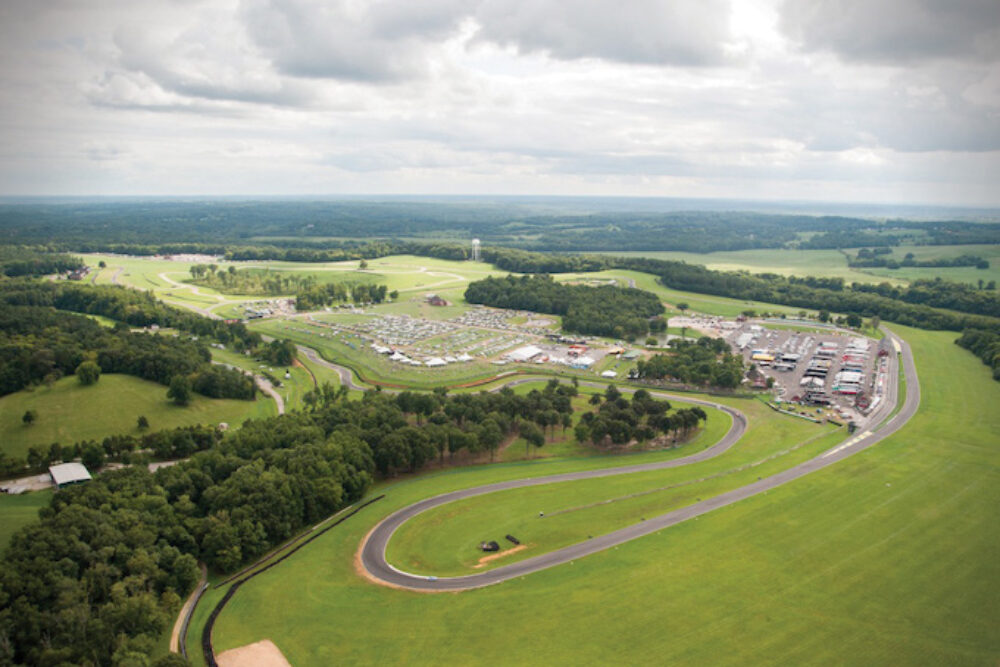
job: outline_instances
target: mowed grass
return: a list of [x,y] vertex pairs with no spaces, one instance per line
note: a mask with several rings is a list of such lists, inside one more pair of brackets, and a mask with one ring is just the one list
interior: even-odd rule
[[[499,585],[457,594],[429,595],[389,589],[369,583],[355,573],[353,559],[362,537],[379,519],[400,506],[449,489],[492,481],[512,472],[524,476],[558,471],[581,462],[497,467],[432,476],[380,489],[388,495],[241,589],[218,619],[213,640],[218,651],[270,637],[294,665],[363,664],[484,664],[498,659],[529,664],[995,664],[1000,656],[1000,558],[1000,529],[995,512],[1000,503],[999,388],[979,360],[953,344],[956,334],[899,329],[916,353],[923,391],[921,411],[901,432],[848,460],[763,494],[609,551]],[[212,605],[200,607],[195,622],[203,621]]]
[[[588,539],[742,485],[812,457],[845,437],[831,425],[821,425],[780,415],[760,404],[746,405],[750,426],[742,441],[722,455],[700,463],[664,470],[511,490],[470,498],[429,510],[401,526],[388,545],[387,554],[390,563],[402,569],[420,574],[451,575],[467,574],[527,558]],[[506,547],[514,546],[503,539],[506,534],[513,534],[528,548],[480,567],[479,560],[484,554],[477,548],[480,541],[496,540]],[[726,413],[709,409],[711,440],[703,439],[705,447],[723,437],[732,422]],[[677,448],[679,455],[693,454],[704,447]]]
[[14,495],[0,494],[0,552],[5,549],[14,533],[25,526],[38,521],[38,510],[47,506],[51,500],[53,492],[49,490]]
[[[256,401],[210,399],[196,394],[188,406],[180,407],[169,402],[166,397],[167,387],[127,375],[103,374],[97,384],[87,387],[81,386],[75,376],[67,377],[52,384],[18,392],[0,399],[0,441],[4,455],[23,457],[31,446],[47,446],[54,442],[67,446],[85,440],[100,439],[113,434],[141,434],[136,425],[137,417],[145,414],[150,424],[150,431],[197,424],[226,422],[237,425],[250,418],[257,418],[276,414],[275,402],[259,395]],[[30,427],[23,424],[22,417],[29,408],[37,412],[37,419]]]

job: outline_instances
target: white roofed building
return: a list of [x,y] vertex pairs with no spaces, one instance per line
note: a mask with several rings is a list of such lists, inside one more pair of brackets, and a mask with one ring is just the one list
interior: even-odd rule
[[542,354],[543,350],[537,346],[531,345],[527,345],[510,352],[505,355],[510,361],[517,362],[526,362]]
[[62,488],[74,484],[89,481],[93,478],[85,466],[77,462],[71,462],[56,465],[49,467],[49,473],[53,482],[57,488]]

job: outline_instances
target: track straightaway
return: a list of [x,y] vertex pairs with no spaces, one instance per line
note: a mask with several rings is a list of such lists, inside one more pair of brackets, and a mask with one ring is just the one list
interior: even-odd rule
[[[920,399],[920,390],[911,350],[906,343],[890,332],[885,331],[900,352],[907,384],[907,394],[902,408],[886,424],[854,436],[812,459],[753,483],[592,539],[486,572],[456,577],[431,577],[404,572],[390,565],[385,558],[386,547],[394,532],[406,521],[427,510],[453,501],[503,490],[675,467],[707,459],[722,453],[740,439],[746,427],[746,417],[736,410],[704,401],[670,397],[723,409],[733,416],[733,426],[720,442],[697,454],[672,461],[570,473],[502,482],[452,492],[429,498],[396,511],[377,524],[360,545],[361,564],[373,581],[394,587],[427,592],[458,591],[488,586],[575,560],[652,533],[767,491],[838,462],[877,443],[897,431],[916,413]],[[888,391],[881,406],[869,419],[868,424],[879,424],[896,407],[898,390],[896,360],[891,361],[888,375],[890,379]]]

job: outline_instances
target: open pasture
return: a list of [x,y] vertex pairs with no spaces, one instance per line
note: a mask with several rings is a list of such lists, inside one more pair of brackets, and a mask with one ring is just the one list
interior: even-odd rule
[[[0,399],[0,441],[3,453],[12,456],[24,457],[29,447],[49,445],[55,441],[66,447],[84,440],[99,439],[116,434],[140,434],[135,421],[141,415],[146,415],[152,431],[202,423],[227,422],[236,426],[247,419],[277,414],[274,402],[265,396],[258,395],[257,400],[211,399],[195,394],[190,404],[184,407],[173,405],[166,397],[167,387],[131,376],[118,374],[104,374],[94,386],[81,386],[75,376],[63,378],[49,386],[42,386],[8,395]],[[37,411],[37,420],[29,426],[23,424],[22,417],[28,409]]]
[[[607,460],[549,461],[461,470],[378,487],[388,496],[240,590],[215,625],[215,646],[220,651],[270,637],[295,665],[323,665],[335,662],[482,663],[497,655],[520,662],[574,662],[742,664],[781,661],[799,664],[857,663],[876,664],[993,664],[1000,653],[1000,609],[996,604],[1000,565],[995,556],[1000,537],[994,509],[1000,504],[1000,453],[996,446],[1000,390],[977,359],[952,344],[955,335],[898,328],[913,348],[924,390],[921,410],[905,428],[877,446],[835,466],[695,520],[584,559],[499,585],[458,594],[426,595],[374,586],[355,574],[353,558],[362,537],[380,518],[397,508],[437,493],[506,478],[553,473],[584,465],[608,466]],[[627,464],[652,455],[625,456]],[[209,612],[200,607],[196,622]]]

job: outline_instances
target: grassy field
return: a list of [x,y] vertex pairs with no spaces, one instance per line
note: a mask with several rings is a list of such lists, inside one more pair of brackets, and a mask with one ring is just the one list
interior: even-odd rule
[[[594,460],[533,463],[462,470],[380,487],[387,496],[240,590],[215,625],[215,645],[220,651],[270,637],[296,666],[347,663],[479,664],[502,659],[522,663],[709,664],[996,664],[1000,651],[999,559],[1000,453],[998,447],[1000,387],[976,358],[951,343],[956,335],[898,328],[914,349],[924,392],[920,413],[901,431],[875,447],[834,466],[761,495],[612,550],[500,585],[458,594],[427,595],[372,586],[354,573],[353,558],[362,537],[376,521],[396,508],[432,494],[504,478],[545,474],[593,464]],[[220,590],[198,608],[194,628],[201,626]],[[197,652],[196,631],[188,645]]]
[[919,279],[931,279],[938,277],[949,280],[974,284],[978,285],[980,279],[985,282],[994,281],[1000,282],[1000,245],[955,245],[951,246],[901,246],[893,248],[892,258],[901,261],[906,254],[912,252],[917,261],[933,259],[952,258],[967,254],[982,257],[991,263],[989,269],[982,270],[974,267],[953,267],[919,268],[905,267],[894,270],[881,268],[857,269],[878,282],[887,279],[901,281],[911,281]]
[[24,526],[37,521],[37,514],[39,509],[48,506],[54,492],[47,490],[14,495],[0,494],[0,550],[5,549],[14,533]]
[[[228,422],[236,426],[246,419],[277,414],[273,400],[261,397],[254,401],[211,399],[196,395],[187,407],[177,407],[167,400],[165,386],[126,375],[104,374],[97,384],[87,387],[80,385],[75,376],[63,378],[53,384],[11,394],[0,399],[0,441],[4,454],[23,457],[30,446],[47,446],[55,441],[67,446],[83,440],[98,439],[117,433],[140,434],[135,424],[139,415],[145,415],[154,430],[204,423]],[[28,427],[23,424],[22,417],[29,408],[37,412],[37,421]]]
[[698,253],[667,251],[608,252],[603,254],[618,256],[635,256],[683,262],[705,266],[710,269],[724,271],[747,271],[753,273],[762,273],[766,272],[789,276],[839,277],[848,282],[878,282],[871,276],[849,268],[845,256],[836,249],[818,250],[755,249],[751,250]]
[[[843,432],[829,425],[819,426],[810,422],[782,417],[761,404],[748,404],[744,407],[751,424],[743,441],[723,455],[694,465],[665,470],[507,491],[471,498],[431,510],[401,526],[389,543],[387,554],[392,565],[420,574],[451,575],[466,574],[524,559],[621,528],[649,516],[655,516],[747,483],[815,456],[844,437]],[[509,547],[502,537],[508,533],[517,536],[528,548],[482,567],[476,567],[483,554],[477,547],[481,541],[494,539]],[[728,429],[731,421],[725,413],[711,409],[707,437],[675,451],[685,456],[716,443]],[[546,517],[540,521],[538,512],[545,511]]]

